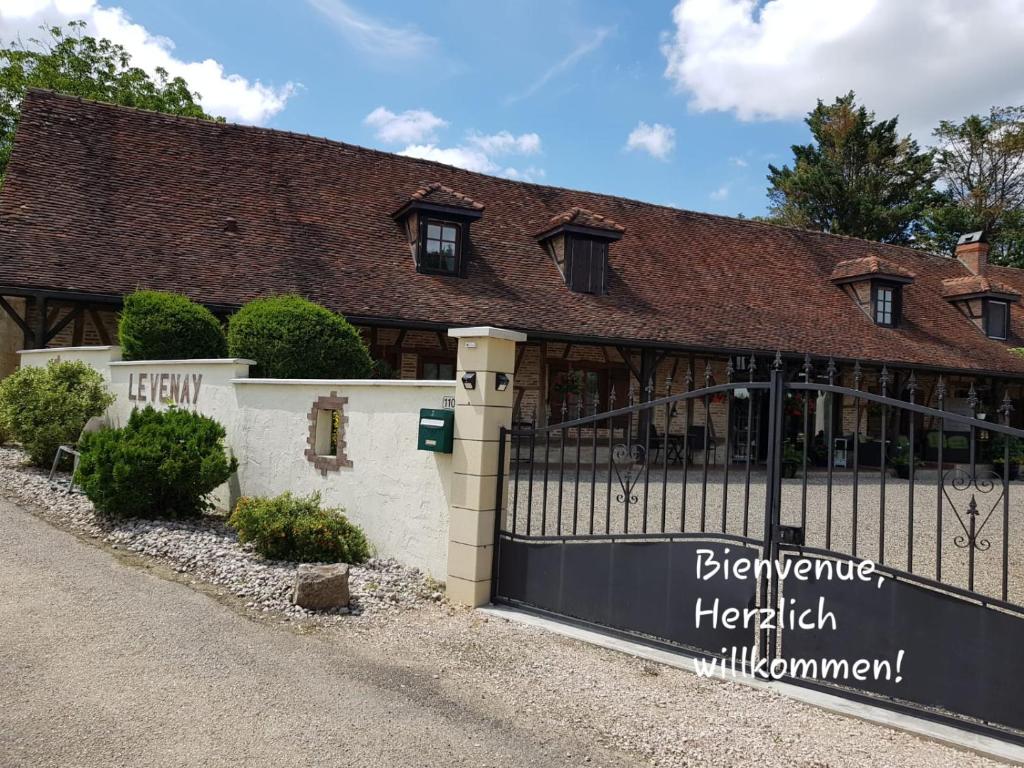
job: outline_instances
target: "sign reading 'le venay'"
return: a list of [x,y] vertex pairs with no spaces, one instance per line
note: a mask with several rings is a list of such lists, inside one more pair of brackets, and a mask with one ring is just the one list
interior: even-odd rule
[[128,397],[129,401],[182,404],[193,404],[197,403],[203,377],[201,373],[155,373],[139,373],[136,381],[135,374],[129,374]]

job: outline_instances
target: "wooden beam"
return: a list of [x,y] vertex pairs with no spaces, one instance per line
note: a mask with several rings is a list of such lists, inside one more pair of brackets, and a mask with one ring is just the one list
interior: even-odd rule
[[441,350],[447,352],[448,348],[446,338],[444,334],[440,331],[437,331],[436,333],[439,344]]
[[110,336],[104,323],[96,309],[90,309],[88,312],[90,318],[96,330],[102,344],[107,345],[111,344]]
[[83,344],[84,330],[84,306],[80,305],[81,310],[75,320],[72,335],[72,346],[80,346]]
[[640,381],[640,373],[633,364],[630,356],[625,348],[620,346],[615,347],[618,351],[624,362],[638,382]]
[[520,344],[516,352],[516,356],[514,365],[514,369],[513,374],[518,374],[524,355],[526,348],[526,344]]
[[562,356],[562,359],[568,359],[572,349],[572,343],[568,342],[565,345]]
[[27,323],[7,301],[4,297],[0,296],[0,306],[7,314],[18,326],[28,338],[34,340],[34,332]]
[[51,328],[46,337],[44,344],[48,343],[54,338],[73,320],[79,317],[83,314],[83,306],[79,306],[71,308],[66,316],[58,323]]

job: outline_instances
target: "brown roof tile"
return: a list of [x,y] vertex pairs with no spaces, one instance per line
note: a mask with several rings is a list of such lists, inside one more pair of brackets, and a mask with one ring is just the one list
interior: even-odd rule
[[859,277],[888,276],[912,280],[915,276],[912,272],[880,257],[876,253],[863,257],[845,260],[837,263],[832,270],[831,279],[835,282],[841,282]]
[[620,234],[625,232],[625,227],[605,216],[586,209],[575,206],[552,217],[545,226],[537,235],[540,236],[562,226],[571,225],[598,230],[603,230]]
[[[797,353],[1024,375],[1024,359],[1008,354],[1006,347],[1024,345],[1024,312],[1013,312],[1011,340],[989,340],[943,296],[943,281],[968,274],[960,262],[910,249],[648,204],[623,198],[518,182],[322,139],[265,129],[186,119],[32,91],[25,98],[16,144],[0,199],[0,286],[116,296],[140,287],[176,290],[207,303],[233,306],[272,293],[297,292],[360,321],[384,318],[437,327],[490,324],[555,337],[656,344],[680,348]],[[475,222],[464,279],[415,273],[402,226],[391,216],[426,179],[487,205],[487,215]],[[599,296],[571,292],[535,235],[557,215],[575,208],[597,212],[626,230],[609,251],[608,291]],[[830,282],[837,264],[873,255],[917,276],[903,292],[904,321],[894,329],[878,327]],[[1021,292],[1024,285],[1020,270],[993,269],[993,277]],[[225,232],[227,218],[234,218],[237,231]]]
[[970,275],[954,278],[943,279],[943,296],[947,298],[980,294],[993,293],[1019,298],[1021,294],[1013,288],[1003,283],[983,275]]
[[431,182],[420,187],[410,196],[410,200],[417,201],[427,201],[439,205],[456,208],[463,208],[476,211],[482,211],[485,206],[469,197],[458,192],[438,182]]

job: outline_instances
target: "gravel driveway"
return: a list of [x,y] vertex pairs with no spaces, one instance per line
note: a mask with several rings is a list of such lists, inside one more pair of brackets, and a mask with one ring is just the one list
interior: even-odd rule
[[767,692],[667,668],[529,628],[428,601],[374,619],[350,617],[330,624],[280,620],[272,614],[255,614],[227,590],[199,583],[192,589],[173,580],[189,580],[154,560],[91,546],[8,503],[0,502],[0,668],[5,706],[0,709],[0,765],[6,766],[451,765],[869,766],[992,766],[992,761],[899,732],[822,711]]

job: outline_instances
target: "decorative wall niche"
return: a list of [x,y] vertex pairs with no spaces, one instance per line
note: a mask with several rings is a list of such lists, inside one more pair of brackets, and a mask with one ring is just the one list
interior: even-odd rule
[[343,467],[351,468],[353,464],[346,454],[345,427],[348,421],[343,409],[347,403],[347,397],[339,397],[335,391],[328,396],[321,396],[314,403],[308,415],[308,430],[307,447],[304,453],[307,459],[311,463],[324,475],[329,471],[335,471]]

